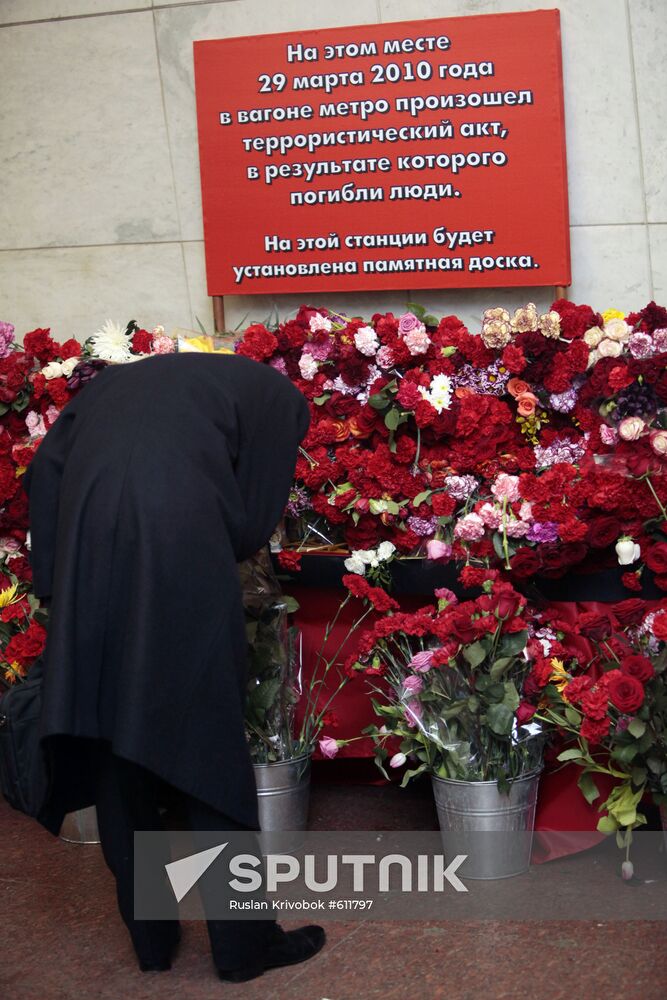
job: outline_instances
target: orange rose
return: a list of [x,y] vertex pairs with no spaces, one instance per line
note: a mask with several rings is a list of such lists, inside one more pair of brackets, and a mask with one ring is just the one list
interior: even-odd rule
[[334,421],[335,441],[340,442],[346,440],[350,435],[350,429],[345,421]]
[[538,401],[537,397],[532,392],[523,392],[517,397],[518,411],[521,416],[527,417],[533,415]]
[[510,394],[516,398],[530,391],[530,387],[528,383],[518,378],[511,378],[507,384],[507,389]]

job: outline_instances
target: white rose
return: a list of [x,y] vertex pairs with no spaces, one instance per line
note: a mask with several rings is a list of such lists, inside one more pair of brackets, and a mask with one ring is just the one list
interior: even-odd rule
[[72,357],[61,363],[62,374],[68,378],[72,373],[81,360],[81,358],[77,356],[78,357]]
[[375,550],[371,549],[372,550],[356,550],[355,554],[363,563],[367,565],[371,565],[376,558]]
[[625,441],[637,441],[642,435],[646,426],[644,421],[641,417],[635,416],[623,418],[618,426],[618,433],[621,439]]
[[60,363],[56,361],[52,361],[41,370],[41,374],[48,380],[59,377],[63,374],[62,367]]
[[624,536],[617,541],[615,548],[619,565],[630,565],[640,558],[641,552],[640,544],[635,543],[630,537]]
[[596,348],[604,336],[603,332],[599,327],[595,326],[588,329],[583,336],[584,341],[589,348]]
[[622,343],[616,340],[606,339],[605,337],[600,343],[597,348],[598,352],[601,357],[617,357],[622,353],[623,347]]
[[624,342],[629,338],[631,331],[625,320],[619,318],[615,318],[608,321],[604,327],[604,333],[605,337],[613,341]]

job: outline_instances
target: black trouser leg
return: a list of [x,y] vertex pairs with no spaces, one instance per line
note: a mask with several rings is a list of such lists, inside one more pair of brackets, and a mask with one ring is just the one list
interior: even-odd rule
[[[179,925],[177,919],[154,921],[134,919],[134,832],[145,830],[160,830],[162,825],[158,804],[159,779],[141,767],[112,754],[109,748],[101,748],[99,755],[96,791],[96,802],[99,832],[104,858],[116,881],[118,906],[121,916],[129,931],[139,962],[148,965],[168,964],[177,940]],[[177,908],[174,900],[174,916],[177,917]]]
[[[276,925],[276,920],[221,920],[209,919],[207,924],[213,960],[219,971],[262,966],[268,942]],[[243,826],[199,800],[189,796],[184,796],[188,824],[191,831],[210,832],[248,831],[248,827]],[[224,883],[226,876],[224,866],[219,866],[220,878],[216,886],[215,879],[203,880],[201,888],[205,911],[207,907],[207,884],[211,899],[219,904],[226,890]],[[247,849],[260,858],[258,841]],[[201,846],[211,846],[205,842],[203,837]]]

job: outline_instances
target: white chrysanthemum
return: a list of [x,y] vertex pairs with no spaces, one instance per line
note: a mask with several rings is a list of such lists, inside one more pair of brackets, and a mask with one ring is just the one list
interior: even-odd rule
[[119,325],[108,319],[99,331],[91,336],[88,342],[93,356],[114,363],[123,363],[134,359],[130,352],[131,344],[131,338],[127,336],[124,329]]

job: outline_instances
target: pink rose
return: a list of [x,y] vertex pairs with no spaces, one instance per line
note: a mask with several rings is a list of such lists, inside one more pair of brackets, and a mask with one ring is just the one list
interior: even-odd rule
[[432,539],[427,542],[426,548],[427,552],[427,558],[433,560],[440,560],[438,559],[448,560],[451,556],[452,552],[452,548],[451,544],[434,539]]
[[422,705],[417,701],[412,700],[404,705],[404,712],[406,720],[409,726],[416,728],[419,726],[422,718]]
[[661,457],[667,456],[667,430],[662,429],[652,432],[650,436],[650,445],[655,454],[659,455]]
[[419,319],[412,313],[409,312],[399,317],[399,323],[398,327],[400,335],[404,335],[415,329],[423,326]]
[[414,671],[425,673],[430,669],[433,657],[433,650],[425,650],[419,652],[412,657],[407,666]]
[[411,695],[415,695],[423,690],[423,682],[422,678],[416,675],[409,675],[404,681],[404,691]]
[[339,748],[337,740],[329,737],[324,737],[319,740],[319,747],[320,751],[325,758],[332,759],[337,755]]

